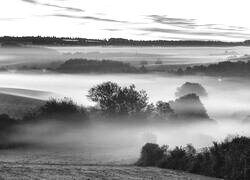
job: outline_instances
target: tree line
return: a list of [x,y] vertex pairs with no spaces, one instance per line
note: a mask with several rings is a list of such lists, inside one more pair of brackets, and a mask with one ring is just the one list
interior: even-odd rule
[[15,43],[25,44],[40,45],[44,45],[77,46],[114,46],[168,46],[249,46],[250,44],[250,40],[248,40],[241,42],[232,42],[214,41],[210,41],[188,40],[178,40],[180,41],[174,40],[136,40],[120,38],[100,39],[92,39],[73,37],[59,37],[51,36],[53,37],[31,36],[25,36],[21,37],[11,36],[3,36],[1,37],[0,38],[0,43],[4,44]]
[[121,61],[103,60],[98,60],[78,59],[71,59],[69,60],[68,60],[62,64],[57,68],[56,67],[56,71],[60,72],[69,73],[89,73],[93,72],[98,73],[145,73],[146,71],[146,69],[142,67],[141,68],[137,68],[133,66],[132,67],[129,63],[119,62]]
[[184,69],[179,68],[179,69],[171,71],[168,72],[179,75],[197,75],[197,74],[213,76],[249,76],[250,74],[250,61],[223,61],[225,62],[221,62],[214,64],[206,65],[190,66]]
[[246,180],[250,179],[250,138],[244,137],[234,137],[232,138],[228,138],[221,142],[214,142],[212,146],[198,151],[190,144],[184,147],[176,147],[173,149],[169,149],[169,146],[165,145],[161,146],[152,143],[148,143],[144,145],[141,151],[141,156],[135,165],[142,166],[156,166],[162,168],[180,170],[203,175],[220,178],[227,180]]

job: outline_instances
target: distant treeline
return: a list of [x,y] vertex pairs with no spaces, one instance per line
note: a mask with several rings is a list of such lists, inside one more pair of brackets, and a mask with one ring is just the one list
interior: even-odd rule
[[199,152],[190,144],[185,147],[177,147],[173,149],[169,149],[167,145],[160,147],[156,144],[149,143],[145,145],[142,149],[140,159],[135,163],[139,166],[155,166],[163,168],[187,171],[193,173],[220,178],[227,180],[250,180],[250,138],[244,137],[236,137],[232,138],[228,138],[223,142],[219,143],[214,141],[213,146],[208,148],[204,148]]
[[8,36],[2,36],[4,37],[0,37],[0,43],[4,46],[23,44],[38,45],[42,45],[65,46],[249,46],[250,44],[250,40],[248,40],[241,42],[233,42],[213,41],[209,41],[187,40],[182,40],[178,41],[174,40],[134,40],[121,38],[99,39],[76,38],[68,37],[53,37],[31,36],[18,37]]
[[127,63],[117,61],[107,60],[96,60],[78,59],[71,59],[65,62],[56,69],[57,71],[67,73],[93,73],[91,72],[100,73],[143,73],[147,70],[145,68],[141,67],[142,68],[137,68]]
[[214,64],[206,65],[202,65],[190,67],[188,67],[184,69],[179,68],[178,70],[169,72],[179,75],[197,75],[197,74],[213,76],[239,76],[243,77],[250,76],[250,61],[239,61],[235,62],[229,61],[223,61],[225,62],[221,62]]

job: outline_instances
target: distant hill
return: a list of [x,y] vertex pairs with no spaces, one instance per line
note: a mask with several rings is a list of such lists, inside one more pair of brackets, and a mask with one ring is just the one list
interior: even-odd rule
[[66,37],[50,37],[32,36],[16,37],[6,36],[2,36],[4,37],[0,37],[0,43],[8,43],[8,42],[33,45],[42,45],[65,46],[249,46],[250,44],[250,40],[249,40],[242,42],[233,42],[213,41],[208,41],[186,40],[175,41],[171,40],[134,40],[121,38],[99,39],[76,38]]
[[93,72],[98,73],[137,73],[142,72],[142,69],[137,69],[139,68],[134,67],[129,64],[117,61],[105,60],[96,60],[78,59],[71,59],[60,65],[56,70],[56,71],[66,73],[89,73]]

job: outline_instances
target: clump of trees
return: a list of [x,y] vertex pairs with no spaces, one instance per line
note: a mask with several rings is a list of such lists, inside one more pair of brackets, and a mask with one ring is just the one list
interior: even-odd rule
[[226,139],[224,142],[214,142],[212,146],[198,151],[190,144],[185,147],[176,147],[172,150],[165,146],[160,147],[159,145],[155,144],[147,144],[142,148],[141,155],[140,159],[136,163],[136,165],[141,166],[155,166],[163,168],[181,170],[187,171],[193,173],[215,177],[219,178],[223,178],[226,180],[246,180],[250,179],[250,138],[244,137],[236,137],[231,140]]
[[181,86],[177,88],[177,92],[175,94],[176,97],[180,97],[184,96],[188,94],[193,94],[193,93],[199,96],[200,97],[206,97],[208,94],[204,87],[201,84],[197,83],[185,82],[187,83],[185,83]]
[[215,64],[205,65],[194,66],[185,68],[184,70],[182,69],[178,69],[177,71],[173,71],[174,74],[183,75],[191,75],[200,74],[212,76],[249,76],[250,74],[250,61],[239,61],[235,62],[231,61],[223,61],[225,62],[220,62]]
[[139,68],[134,67],[127,63],[122,62],[118,61],[106,60],[98,60],[78,59],[70,59],[59,66],[56,70],[60,72],[69,73],[89,73],[93,72],[102,73],[142,73],[141,69]]
[[131,85],[128,87],[122,87],[115,83],[109,81],[96,86],[90,89],[87,97],[93,101],[98,103],[101,108],[101,110],[111,115],[117,114],[118,115],[128,115],[141,113],[146,111],[148,106],[148,97],[145,91],[142,90],[138,91],[135,89],[135,85]]
[[183,119],[203,120],[205,119],[208,120],[209,118],[209,117],[204,106],[200,100],[199,96],[198,96],[195,94],[188,94],[179,98],[174,101],[171,101],[169,102],[170,106],[173,110],[178,116],[178,118]]
[[[8,115],[0,115],[0,141],[6,143],[8,138],[12,133],[12,129],[17,126],[33,125],[45,123],[59,123],[62,125],[66,125],[70,127],[77,125],[80,123],[88,123],[97,120],[113,120],[120,123],[123,122],[127,123],[132,121],[137,123],[144,122],[142,123],[157,122],[181,122],[180,119],[189,121],[190,122],[203,119],[210,120],[203,105],[202,104],[198,96],[194,94],[190,94],[169,102],[159,101],[155,104],[149,103],[147,93],[143,90],[137,90],[134,84],[125,87],[120,86],[116,83],[108,81],[95,86],[90,89],[87,96],[92,101],[97,103],[97,107],[86,108],[79,106],[70,99],[66,98],[62,99],[51,99],[45,102],[40,106],[27,112],[22,119],[19,120],[10,118]],[[118,118],[121,121],[117,121]]]
[[118,115],[122,116],[135,115],[145,115],[141,117],[148,118],[148,117],[158,119],[175,120],[179,119],[198,120],[210,120],[205,108],[200,100],[199,96],[195,94],[189,94],[181,97],[173,101],[166,102],[162,101],[158,101],[155,105],[148,103],[148,97],[145,91],[141,90],[141,91],[136,90],[134,84],[127,87],[122,87],[115,83],[111,82],[105,82],[90,89],[87,97],[98,104],[103,112],[110,115]]

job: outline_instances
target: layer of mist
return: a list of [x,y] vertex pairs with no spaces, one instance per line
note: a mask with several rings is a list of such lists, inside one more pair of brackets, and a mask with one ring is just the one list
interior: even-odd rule
[[[158,74],[136,75],[118,74],[106,75],[96,75],[92,74],[86,75],[54,74],[18,73],[1,73],[0,79],[0,83],[3,87],[13,88],[10,92],[15,94],[15,88],[33,90],[40,92],[49,92],[55,94],[59,97],[70,97],[80,105],[89,106],[95,105],[86,98],[88,90],[95,85],[107,81],[111,81],[116,82],[123,86],[128,85],[132,83],[136,85],[137,89],[143,89],[147,91],[149,97],[149,101],[154,103],[159,100],[168,101],[176,99],[175,95],[177,88],[186,82],[191,82],[200,83],[205,89],[207,93],[207,97],[199,97],[209,116],[215,123],[198,122],[194,123],[187,122],[175,123],[159,122],[155,123],[153,118],[150,123],[125,123],[118,119],[109,123],[97,119],[91,123],[75,126],[53,121],[49,121],[39,124],[34,124],[23,126],[17,129],[17,134],[12,137],[12,141],[34,144],[38,146],[40,151],[42,147],[47,147],[46,152],[50,148],[61,151],[69,149],[77,154],[81,154],[81,160],[87,158],[86,162],[121,162],[127,159],[130,164],[139,156],[140,150],[144,143],[151,142],[161,144],[167,144],[171,147],[192,143],[197,149],[211,145],[213,141],[220,141],[224,139],[229,135],[242,135],[249,136],[249,125],[241,122],[249,114],[250,110],[249,102],[250,96],[248,92],[250,83],[245,79],[233,78],[224,79],[211,77],[205,77],[185,76],[181,77]],[[62,157],[58,157],[58,161],[64,161]],[[32,97],[36,98],[38,94],[34,93]],[[28,91],[30,96],[32,96],[32,91]]]

